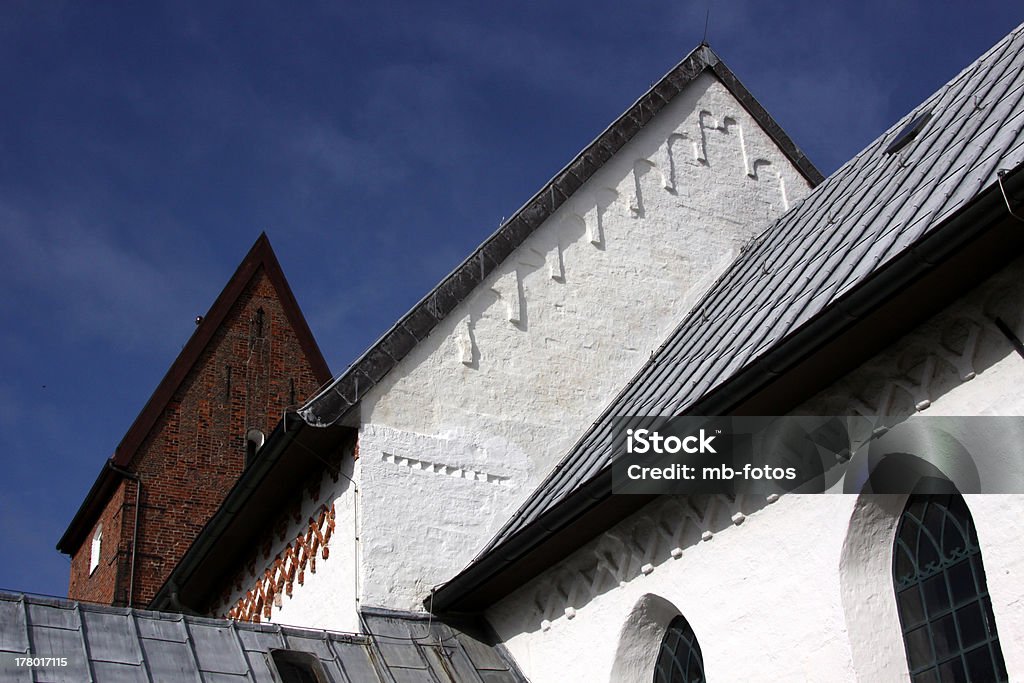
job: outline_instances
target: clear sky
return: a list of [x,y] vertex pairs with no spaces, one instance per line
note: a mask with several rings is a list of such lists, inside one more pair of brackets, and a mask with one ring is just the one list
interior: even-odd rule
[[1014,2],[776,2],[737,0],[536,3],[461,2],[283,3],[99,3],[10,1],[0,4],[0,546],[0,588],[65,595],[69,562],[53,548],[113,449],[260,231],[266,230],[333,373],[337,374],[651,85],[701,41],[707,6],[712,5],[707,41],[824,174],[832,171],[1024,20]]

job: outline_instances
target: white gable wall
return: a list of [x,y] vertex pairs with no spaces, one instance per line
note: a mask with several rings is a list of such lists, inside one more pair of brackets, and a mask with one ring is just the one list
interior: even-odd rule
[[[298,531],[324,502],[333,502],[336,518],[329,559],[317,561],[316,573],[305,572],[303,585],[293,582],[291,596],[276,595],[270,622],[357,631],[360,605],[417,611],[433,585],[447,579],[472,558],[643,363],[748,240],[810,189],[806,181],[721,83],[708,73],[697,79],[614,156],[361,401],[358,466],[350,473],[354,481],[324,479],[321,501],[305,503]],[[258,565],[231,600],[239,600],[265,573]],[[284,546],[283,542],[267,554],[272,561]]]
[[446,579],[473,557],[664,339],[698,297],[731,262],[745,242],[809,190],[805,180],[722,84],[706,72],[664,109],[537,230],[382,381],[361,399],[362,604],[400,609],[419,609],[431,585]]
[[[908,674],[892,584],[892,541],[907,496],[861,496],[834,494],[731,501],[721,497],[662,497],[501,601],[488,612],[488,618],[527,676],[534,682],[575,680],[623,682],[651,680],[665,618],[644,617],[652,597],[687,617],[699,640],[709,680],[907,681]],[[925,415],[1024,415],[1024,361],[992,322],[997,315],[1024,337],[1024,260],[1017,261],[805,405],[796,413],[884,415],[913,420],[919,405]],[[1024,656],[1014,644],[1024,642],[1024,590],[1019,581],[1024,562],[1019,550],[1024,528],[1024,495],[965,495],[977,527],[1000,640],[1011,681],[1024,677]]]

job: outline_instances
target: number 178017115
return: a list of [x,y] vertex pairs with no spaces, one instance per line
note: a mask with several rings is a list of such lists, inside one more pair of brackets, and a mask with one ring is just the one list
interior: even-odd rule
[[34,668],[57,667],[66,667],[68,664],[68,657],[14,657],[15,667],[29,667]]

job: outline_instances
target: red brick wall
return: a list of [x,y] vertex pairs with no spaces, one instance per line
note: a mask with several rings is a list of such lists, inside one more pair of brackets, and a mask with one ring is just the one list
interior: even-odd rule
[[[103,512],[94,524],[79,550],[72,558],[70,577],[69,594],[87,601],[111,604],[117,588],[118,554],[124,515],[123,504],[126,484],[122,482],[116,489]],[[99,566],[90,574],[91,553],[92,541],[97,530],[102,524],[102,539]]]
[[[253,277],[135,455],[129,469],[142,478],[133,596],[129,596],[132,535],[134,521],[135,481],[123,481],[100,517],[111,520],[111,529],[103,522],[104,555],[110,547],[111,568],[88,575],[91,534],[73,556],[68,597],[111,604],[146,606],[245,468],[246,429],[257,428],[269,436],[285,409],[309,397],[319,384],[309,360],[305,357],[268,276],[260,269]],[[258,309],[263,311],[262,334],[258,328]]]

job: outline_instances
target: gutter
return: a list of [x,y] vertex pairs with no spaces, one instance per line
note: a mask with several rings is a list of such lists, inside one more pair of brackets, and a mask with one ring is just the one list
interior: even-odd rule
[[[1024,192],[1023,164],[1001,175],[999,184],[994,183],[967,205],[892,262],[874,274],[745,369],[689,407],[684,414],[699,415],[723,415],[729,413],[780,375],[794,368],[812,353],[829,343],[881,305],[1006,219],[1009,206],[1000,190],[1014,197]],[[472,596],[569,525],[606,504],[612,496],[612,475],[609,466],[520,532],[472,563],[456,576],[433,591],[424,601],[424,608],[437,614],[457,613],[461,602],[472,601]],[[571,546],[559,546],[556,560],[566,556],[590,538],[583,538]],[[632,496],[635,509],[655,497]],[[519,575],[515,585],[521,585],[532,576]]]
[[711,72],[775,142],[781,152],[813,188],[823,180],[822,175],[708,45],[702,43],[665,74],[546,183],[534,195],[393,325],[343,372],[298,410],[302,418],[312,426],[326,427],[344,420],[368,391],[378,384],[409,353],[514,251],[671,101],[682,93],[705,71]]
[[[111,489],[115,488],[123,474],[118,473],[113,463],[113,458],[108,458],[79,508],[76,512],[71,522],[58,542],[56,548],[60,553],[73,556],[89,532],[102,510]],[[99,503],[102,499],[103,504]]]

